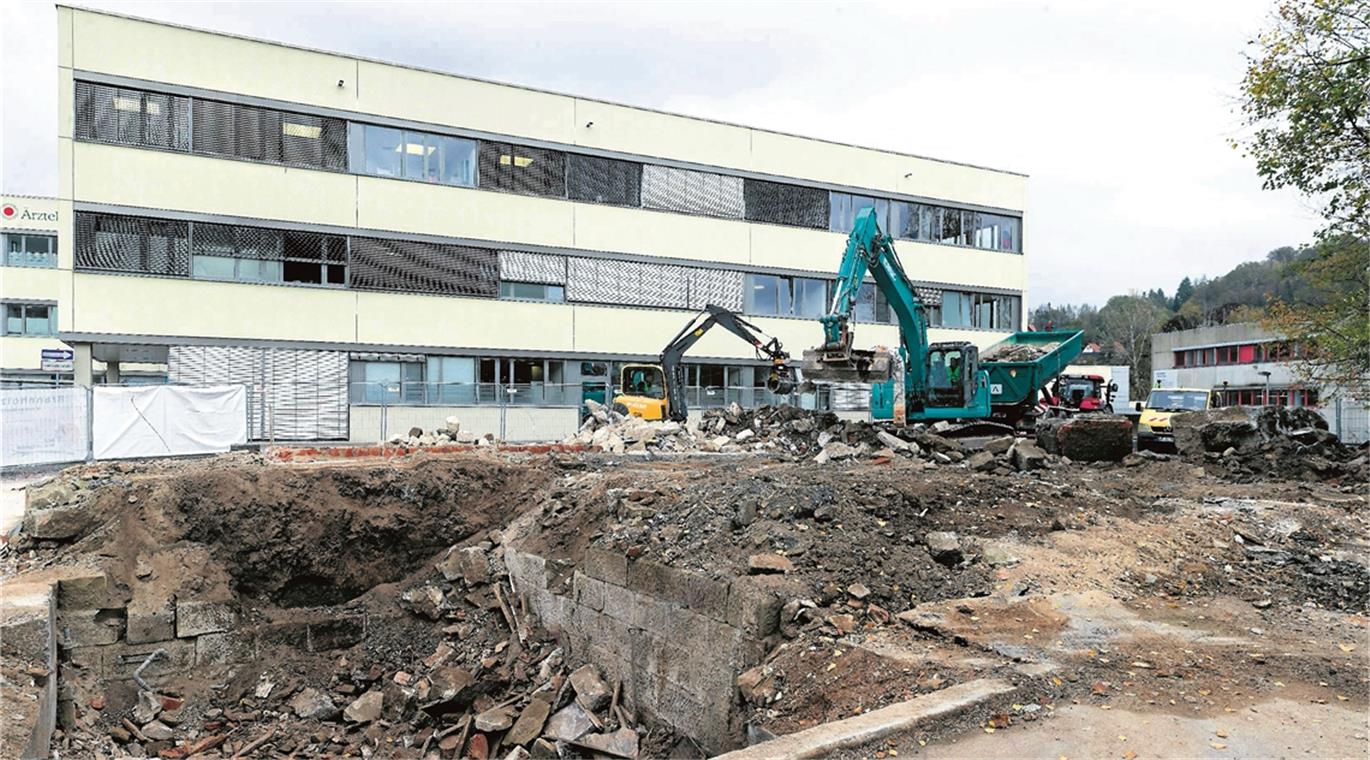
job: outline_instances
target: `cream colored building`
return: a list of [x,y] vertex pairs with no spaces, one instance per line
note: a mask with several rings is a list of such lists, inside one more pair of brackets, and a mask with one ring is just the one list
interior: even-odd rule
[[[965,339],[984,346],[1022,325],[1026,270],[1023,254],[1025,175],[866,148],[91,11],[59,7],[59,246],[56,269],[19,275],[54,279],[60,338],[76,350],[76,380],[88,380],[95,362],[164,362],[171,382],[247,381],[257,387],[258,435],[286,438],[372,438],[381,404],[404,419],[424,422],[456,407],[477,420],[505,400],[524,411],[552,409],[560,425],[573,424],[582,389],[604,381],[616,362],[650,359],[707,302],[739,310],[796,355],[822,337],[817,323],[855,210],[873,204],[896,236],[901,258],[932,304],[933,340]],[[690,356],[696,403],[764,402],[752,349],[721,330],[704,337]],[[896,345],[898,332],[874,291],[859,310],[859,343]]]

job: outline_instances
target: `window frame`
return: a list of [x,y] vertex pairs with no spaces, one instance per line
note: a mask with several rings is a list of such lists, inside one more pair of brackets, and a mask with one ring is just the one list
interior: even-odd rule
[[[3,322],[0,326],[0,336],[9,337],[27,337],[50,338],[55,337],[59,334],[58,321],[58,304],[52,301],[0,300],[0,311],[3,311]],[[28,316],[31,309],[43,309],[47,313],[43,319],[47,322],[47,330],[43,332],[30,332],[29,321],[37,318]],[[15,330],[10,329],[10,309],[19,309],[19,328]]]
[[[4,257],[0,265],[10,267],[42,269],[55,269],[58,265],[58,235],[47,232],[34,232],[19,230],[11,230],[0,234],[0,247]],[[41,254],[36,254],[28,249],[28,243],[31,238],[41,238],[48,242],[48,250]],[[25,259],[31,259],[36,255],[42,255],[51,263],[34,263]],[[11,252],[11,242],[15,239],[20,239],[20,250]]]

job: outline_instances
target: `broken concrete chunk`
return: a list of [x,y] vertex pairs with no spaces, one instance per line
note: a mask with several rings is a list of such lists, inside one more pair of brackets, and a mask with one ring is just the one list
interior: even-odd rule
[[884,445],[894,451],[900,453],[908,452],[910,443],[884,430],[879,430],[876,434],[877,439]]
[[606,705],[611,697],[610,689],[600,676],[594,665],[587,664],[570,673],[570,682],[576,693],[576,701],[590,711],[596,712]]
[[431,684],[429,698],[435,700],[443,702],[461,702],[468,701],[474,694],[475,678],[467,671],[461,668],[453,667],[438,667],[430,676]]
[[49,509],[67,504],[75,498],[75,489],[69,481],[59,478],[55,478],[43,483],[31,484],[25,488],[26,506],[27,510]]
[[405,606],[419,616],[435,621],[442,619],[443,613],[444,595],[440,589],[430,585],[409,589],[402,594],[401,599]]
[[173,729],[161,721],[154,720],[142,726],[141,731],[150,741],[167,741],[173,738],[174,734]]
[[739,692],[744,700],[751,704],[761,706],[768,704],[773,700],[777,693],[775,678],[767,674],[763,666],[756,666],[739,675],[736,681]]
[[176,605],[176,635],[181,638],[197,636],[202,634],[229,631],[237,621],[237,611],[231,603],[208,601],[178,601]]
[[857,600],[865,600],[871,593],[868,587],[861,583],[857,582],[848,586],[847,591],[850,596]]
[[986,451],[982,451],[972,454],[966,461],[967,466],[973,470],[983,472],[991,471],[997,467],[998,463],[994,454]]
[[1001,543],[995,542],[983,544],[980,550],[980,560],[991,567],[997,567],[1016,563],[1020,560],[1008,547]]
[[474,722],[475,730],[486,732],[497,732],[509,729],[513,723],[513,719],[508,709],[504,708],[492,708],[476,715]]
[[740,443],[756,437],[755,431],[749,428],[739,431],[733,439]]
[[638,737],[636,732],[630,728],[625,727],[609,734],[589,734],[581,737],[575,744],[597,752],[616,757],[632,760],[638,756]]
[[550,705],[546,700],[534,698],[521,712],[505,738],[507,744],[523,745],[535,739],[541,734],[550,712]]
[[347,721],[355,723],[369,723],[378,719],[381,715],[383,704],[383,692],[376,690],[371,690],[354,700],[344,711],[344,717]]
[[960,562],[962,558],[962,553],[959,538],[955,532],[934,531],[925,535],[924,542],[932,558],[943,565],[954,565]]
[[1016,440],[1014,436],[1004,436],[992,439],[984,444],[981,450],[996,456],[1007,452]]
[[1011,448],[1009,453],[1011,461],[1018,470],[1023,471],[1045,468],[1048,454],[1036,444],[1024,439],[1016,442]]
[[546,725],[544,736],[555,741],[575,741],[593,728],[591,719],[584,709],[577,703],[574,702],[551,716]]
[[298,692],[287,704],[297,717],[304,719],[319,720],[330,720],[337,716],[338,710],[328,695],[317,689],[307,687]]
[[141,725],[153,721],[163,710],[161,698],[150,691],[139,690],[137,701],[132,713],[132,720]]
[[66,505],[47,509],[28,509],[25,514],[23,524],[25,533],[36,539],[60,541],[72,539],[84,533],[94,523],[95,518],[91,511],[80,505]]
[[794,567],[792,562],[784,556],[772,553],[762,553],[749,556],[748,569],[750,574],[781,573],[787,573],[793,571]]

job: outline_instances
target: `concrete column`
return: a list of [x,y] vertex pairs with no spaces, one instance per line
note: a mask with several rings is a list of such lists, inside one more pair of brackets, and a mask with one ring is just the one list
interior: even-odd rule
[[121,382],[120,362],[116,361],[108,361],[105,363],[106,367],[105,378],[104,382],[107,384],[117,384]]
[[72,343],[74,358],[73,380],[75,385],[88,387],[93,384],[92,358],[92,345],[88,343]]

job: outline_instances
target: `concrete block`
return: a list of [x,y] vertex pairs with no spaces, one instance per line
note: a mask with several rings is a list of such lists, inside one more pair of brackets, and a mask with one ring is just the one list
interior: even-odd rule
[[727,614],[727,623],[740,629],[745,635],[756,638],[763,638],[776,630],[779,623],[779,615],[783,602],[779,595],[750,578],[735,578],[730,585]]
[[177,601],[175,614],[176,636],[180,638],[192,637],[208,633],[216,633],[230,630],[237,622],[238,614],[235,605],[228,602],[200,601]]
[[717,620],[726,620],[728,586],[727,582],[717,581],[700,573],[663,565],[657,573],[658,590],[656,596]]
[[256,636],[259,647],[264,648],[279,646],[307,650],[309,646],[309,624],[304,621],[290,621],[284,622],[254,626],[250,631]]
[[548,587],[546,575],[546,563],[540,556],[519,551],[511,547],[506,547],[504,560],[509,573],[514,579],[518,589],[527,593],[534,589],[546,591]]
[[640,596],[626,588],[606,583],[604,587],[604,599],[602,610],[606,615],[634,626],[643,627],[640,605]]
[[145,601],[141,602],[136,598],[127,609],[127,619],[126,640],[131,644],[139,644],[175,638],[175,609],[170,600],[166,600],[165,606],[153,606]]
[[107,661],[110,654],[118,646],[99,646],[64,647],[62,651],[64,659],[71,665],[103,677],[108,671]]
[[59,642],[65,647],[78,647],[113,644],[119,641],[124,634],[126,624],[125,611],[121,609],[100,610],[88,609],[79,610],[63,610],[58,615]]
[[355,615],[308,623],[309,652],[318,652],[350,647],[364,640],[366,628],[365,616]]
[[657,562],[645,559],[638,559],[628,564],[627,575],[627,586],[629,590],[642,594],[655,596],[659,594],[663,587],[668,568]]
[[605,583],[601,580],[589,576],[577,570],[573,576],[574,597],[576,604],[586,606],[598,611],[603,609],[604,603],[604,589]]
[[125,606],[129,600],[127,594],[119,590],[106,573],[92,570],[89,574],[61,579],[58,583],[58,608],[63,609],[109,609]]
[[29,661],[40,660],[47,662],[55,645],[56,630],[55,599],[54,589],[50,582],[33,582],[23,583],[7,582],[0,586],[0,654]]
[[257,657],[256,640],[253,635],[234,632],[203,634],[195,638],[195,661],[197,666],[233,664],[252,662]]
[[43,540],[65,541],[75,538],[83,533],[93,525],[95,518],[91,512],[82,506],[72,505],[43,509],[33,509],[26,511],[23,522],[24,531],[33,538]]
[[31,484],[25,488],[25,502],[26,510],[37,510],[54,508],[67,504],[75,499],[76,493],[72,483],[62,479],[55,478],[39,483]]
[[617,585],[626,587],[628,583],[628,560],[623,554],[611,549],[596,547],[589,547],[586,551],[582,568],[584,572],[594,578]]

